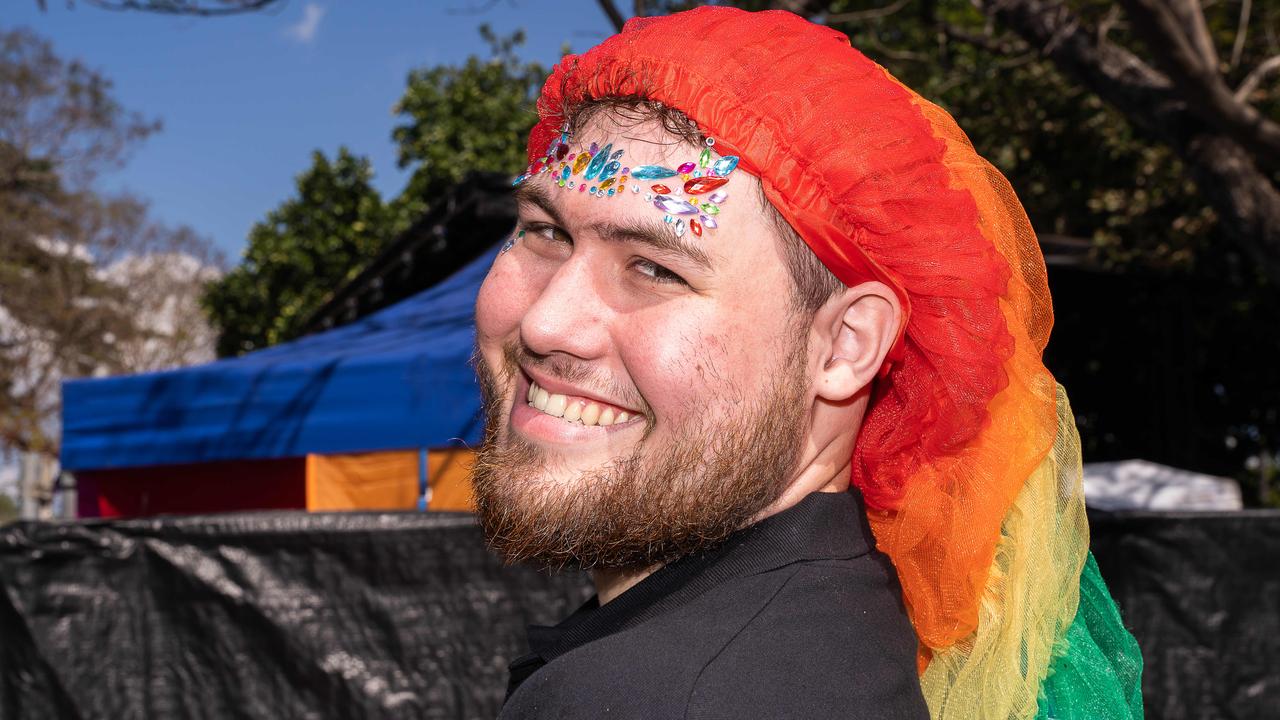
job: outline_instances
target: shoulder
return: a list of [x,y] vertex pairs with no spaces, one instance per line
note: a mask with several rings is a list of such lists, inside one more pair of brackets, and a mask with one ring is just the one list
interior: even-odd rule
[[916,639],[902,607],[895,574],[873,556],[850,561],[807,563],[797,566],[784,585],[701,670],[690,697],[686,717],[692,720],[751,717],[821,718],[838,716],[868,718],[928,718],[915,665]]
[[915,637],[903,613],[892,567],[886,570],[870,557],[828,562],[804,562],[726,582],[680,608],[562,655],[530,677],[505,706],[502,718],[530,717],[711,718],[823,718],[841,716],[872,718],[927,718],[915,670]]

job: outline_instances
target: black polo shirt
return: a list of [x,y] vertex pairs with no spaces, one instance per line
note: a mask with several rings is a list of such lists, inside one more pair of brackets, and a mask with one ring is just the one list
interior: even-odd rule
[[660,569],[602,607],[594,597],[558,626],[529,628],[530,653],[512,663],[508,697],[499,720],[531,718],[743,719],[748,718],[929,718],[915,670],[916,639],[905,613],[896,574],[885,556],[875,550],[859,494],[855,493],[813,493],[791,508],[734,534],[714,550],[686,557]]

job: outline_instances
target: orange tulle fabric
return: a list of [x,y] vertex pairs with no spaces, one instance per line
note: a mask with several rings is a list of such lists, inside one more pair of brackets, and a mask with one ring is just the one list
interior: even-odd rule
[[[894,562],[921,647],[921,669],[945,652],[939,687],[976,671],[970,656],[997,657],[1012,676],[1006,704],[987,705],[993,715],[1022,716],[1034,702],[1049,648],[1076,610],[1070,587],[1051,598],[1030,591],[1037,557],[1056,558],[1052,575],[1076,583],[1088,544],[1078,478],[1071,480],[1071,452],[1054,453],[1055,443],[1075,430],[1041,357],[1053,320],[1044,264],[1035,235],[1007,181],[978,156],[950,116],[893,79],[885,70],[851,47],[846,36],[784,12],[749,13],[715,6],[666,17],[632,20],[622,32],[582,55],[562,59],[543,88],[528,151],[532,161],[559,135],[566,109],[588,99],[612,96],[647,98],[681,109],[715,140],[718,154],[740,156],[739,168],[759,178],[766,196],[827,266],[848,285],[878,279],[896,290],[907,316],[878,382],[853,455],[853,482],[863,491],[878,546]],[[1017,547],[1032,534],[1039,538],[1031,555]]]

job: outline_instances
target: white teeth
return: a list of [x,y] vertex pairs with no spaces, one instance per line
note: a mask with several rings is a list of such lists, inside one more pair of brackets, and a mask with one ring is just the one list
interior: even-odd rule
[[545,408],[543,408],[543,412],[556,417],[562,416],[565,411],[567,403],[566,396],[559,394],[554,394],[550,396]]
[[527,396],[530,405],[547,414],[557,417],[563,417],[566,421],[577,422],[587,426],[606,426],[625,422],[632,418],[631,414],[608,407],[604,407],[596,403],[579,400],[570,401],[567,395],[549,393],[531,382]]
[[568,404],[563,415],[563,418],[568,421],[578,421],[581,417],[583,410],[583,404],[580,402],[575,401],[575,402]]

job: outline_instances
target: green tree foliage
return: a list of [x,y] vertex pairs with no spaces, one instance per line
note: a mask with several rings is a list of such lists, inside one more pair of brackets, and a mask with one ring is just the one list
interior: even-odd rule
[[517,174],[527,163],[524,142],[537,117],[533,105],[548,70],[537,63],[524,63],[517,58],[516,50],[524,41],[523,30],[508,37],[497,37],[487,25],[481,25],[480,34],[492,50],[490,60],[472,56],[461,66],[440,66],[414,70],[409,74],[407,90],[395,108],[405,122],[394,129],[400,167],[414,167],[413,174],[401,196],[394,203],[401,226],[423,213],[437,195],[474,169]]
[[220,356],[237,355],[300,336],[309,315],[318,308],[335,288],[356,275],[381,249],[389,233],[389,213],[371,182],[373,175],[369,160],[353,155],[343,146],[332,161],[319,151],[313,154],[311,167],[296,178],[296,195],[282,203],[252,229],[242,263],[209,288],[204,298],[205,308],[220,331],[217,350]]

